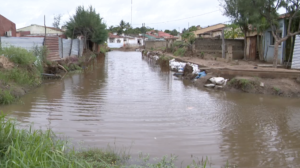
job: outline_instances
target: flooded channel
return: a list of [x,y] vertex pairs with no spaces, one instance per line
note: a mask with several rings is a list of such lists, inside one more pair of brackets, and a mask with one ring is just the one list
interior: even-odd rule
[[51,128],[56,133],[69,138],[75,143],[83,141],[85,146],[105,148],[108,143],[112,144],[116,143],[116,147],[129,147],[133,156],[137,156],[139,152],[148,153],[154,157],[160,157],[171,154],[179,155],[178,160],[187,164],[198,158],[207,157],[212,161],[214,167],[220,167],[228,161],[238,167],[279,167],[300,167],[300,161],[299,155],[300,149],[300,100],[260,95],[233,93],[219,91],[201,90],[194,87],[188,82],[179,80],[174,77],[167,67],[161,66],[146,58],[142,58],[141,53],[137,52],[121,52],[116,51],[108,53],[106,57],[98,58],[91,72],[70,75],[61,80],[50,81],[21,98],[21,102],[13,105],[0,107],[4,111],[24,123],[34,122],[35,127],[44,129]]

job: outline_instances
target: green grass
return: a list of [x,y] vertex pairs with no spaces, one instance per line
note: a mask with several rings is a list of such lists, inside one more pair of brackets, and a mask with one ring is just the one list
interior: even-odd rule
[[1,71],[0,76],[0,80],[7,83],[9,82],[13,82],[19,85],[26,85],[35,86],[40,84],[41,82],[41,76],[38,70],[34,69],[29,70],[26,68],[14,68],[10,70],[5,70]]
[[[110,147],[104,150],[98,149],[91,149],[80,151],[75,151],[74,148],[70,148],[68,142],[66,141],[59,140],[51,130],[44,131],[38,130],[34,130],[30,127],[27,129],[20,129],[15,120],[7,117],[3,114],[0,114],[0,168],[30,168],[34,167],[45,168],[117,168],[145,168],[143,167],[152,168],[176,168],[175,162],[178,158],[172,154],[170,157],[165,156],[159,159],[155,158],[150,159],[149,155],[140,154],[135,164],[127,164],[130,157],[129,153],[122,151],[116,152],[117,150]],[[194,161],[185,168],[206,168],[211,165],[207,158],[201,161]],[[229,168],[228,164],[224,167]]]
[[33,53],[28,51],[25,49],[17,47],[11,46],[12,47],[2,48],[0,51],[0,55],[2,55],[3,53],[4,56],[9,58],[13,63],[21,65],[30,65],[34,63],[37,59],[37,58]]
[[12,94],[11,96],[10,90],[0,90],[0,105],[5,105],[10,104],[15,101],[15,98]]
[[280,88],[274,87],[272,88],[277,92],[275,93],[280,93]]

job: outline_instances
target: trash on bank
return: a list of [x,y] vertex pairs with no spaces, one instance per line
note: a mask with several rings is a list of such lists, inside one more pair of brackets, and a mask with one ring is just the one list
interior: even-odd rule
[[169,61],[169,65],[171,68],[171,70],[179,72],[183,72],[186,65],[187,64],[193,67],[193,74],[198,74],[200,71],[197,64],[188,63],[180,62],[179,62],[174,59],[173,59]]
[[213,84],[206,84],[204,86],[209,88],[213,88],[217,85]]
[[213,77],[209,79],[210,82],[214,84],[220,85],[224,85],[225,86],[228,80],[229,79],[225,79],[222,77]]
[[201,71],[203,72],[199,72],[197,76],[196,75],[195,79],[198,79],[207,75],[205,71]]

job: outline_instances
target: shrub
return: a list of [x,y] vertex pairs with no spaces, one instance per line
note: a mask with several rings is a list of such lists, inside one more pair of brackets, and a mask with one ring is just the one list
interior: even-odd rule
[[174,53],[175,56],[179,56],[183,57],[186,52],[186,49],[184,48],[178,48]]
[[25,49],[18,47],[10,46],[12,47],[4,48],[0,49],[0,55],[2,54],[10,59],[13,63],[21,65],[32,65],[37,59],[38,58],[34,56],[33,52],[30,52]]
[[0,89],[0,104],[3,105],[11,104],[15,99],[16,98],[12,95],[11,94],[9,90],[7,90],[1,91]]

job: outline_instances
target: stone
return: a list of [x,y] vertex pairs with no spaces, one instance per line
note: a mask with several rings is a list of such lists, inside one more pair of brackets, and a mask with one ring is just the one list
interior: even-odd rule
[[262,81],[260,84],[261,87],[264,87],[264,83]]

